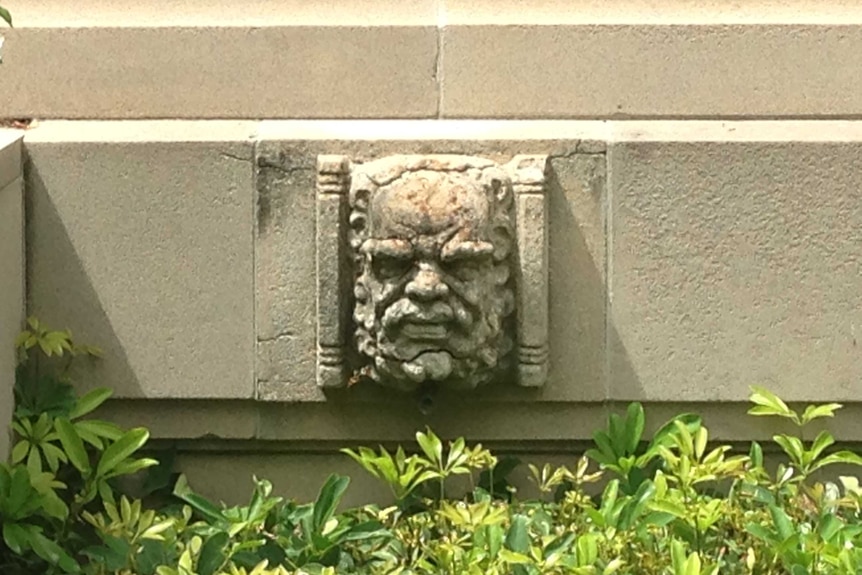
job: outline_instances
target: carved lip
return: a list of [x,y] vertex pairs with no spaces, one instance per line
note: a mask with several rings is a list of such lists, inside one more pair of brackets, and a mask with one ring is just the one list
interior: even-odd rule
[[403,335],[410,339],[418,340],[433,341],[445,340],[450,335],[446,325],[442,323],[412,322],[405,322],[402,327]]

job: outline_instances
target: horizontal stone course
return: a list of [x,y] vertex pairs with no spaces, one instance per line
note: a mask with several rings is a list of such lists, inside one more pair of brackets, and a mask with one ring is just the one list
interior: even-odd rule
[[858,70],[862,64],[862,8],[847,0],[795,5],[764,0],[744,3],[676,1],[659,4],[628,0],[608,9],[600,0],[508,2],[365,0],[361,2],[315,2],[255,0],[241,9],[227,8],[225,0],[200,0],[167,10],[153,2],[128,7],[112,0],[99,0],[90,10],[77,10],[57,0],[44,0],[12,8],[17,28],[6,31],[4,80],[0,87],[0,117],[127,119],[132,118],[655,118],[816,118],[861,117],[862,99]]
[[143,118],[378,117],[435,117],[438,101],[435,80],[437,41],[435,28],[408,26],[369,27],[288,26],[280,27],[120,27],[16,28],[5,32],[3,79],[0,88],[0,118],[122,119]]

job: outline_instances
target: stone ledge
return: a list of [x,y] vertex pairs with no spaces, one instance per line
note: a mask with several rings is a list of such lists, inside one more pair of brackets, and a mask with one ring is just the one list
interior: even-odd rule
[[90,0],[85,11],[64,0],[31,0],[12,4],[16,27],[214,26],[221,27],[251,26],[416,25],[470,25],[615,24],[862,24],[862,6],[853,0],[796,0],[792,2],[776,0],[748,0],[744,2],[729,2],[725,0],[665,0],[659,3],[642,0],[616,0],[610,10],[606,0],[333,0],[311,2],[300,0],[247,0],[239,10],[230,0],[187,0],[165,9],[163,4],[155,1],[128,3],[115,0]]
[[140,120],[46,120],[38,122],[28,131],[0,130],[0,138],[23,139],[25,145],[77,143],[212,142],[283,141],[377,142],[382,141],[529,141],[531,146],[552,141],[579,141],[579,153],[603,153],[607,143],[648,141],[663,142],[862,142],[862,120],[529,120],[457,119],[435,120],[385,120],[379,119],[327,120],[206,120],[202,119]]
[[30,0],[10,4],[16,28],[156,27],[198,27],[353,26],[421,26],[436,25],[438,10],[437,0],[329,0],[310,2],[306,0],[245,0],[241,6],[229,0],[186,0],[174,3],[167,7],[161,2],[127,2],[120,0],[90,0],[84,10],[64,0]]
[[[238,445],[244,449],[266,451],[289,449],[308,452],[333,452],[342,447],[411,442],[416,431],[429,426],[442,437],[451,438],[464,435],[474,442],[502,446],[510,450],[555,452],[568,442],[590,442],[593,431],[605,427],[609,411],[624,413],[626,402],[549,404],[468,404],[456,402],[444,405],[427,415],[420,413],[415,402],[370,407],[362,404],[263,404],[247,401],[111,400],[97,415],[126,426],[150,425],[154,440],[179,441],[188,448],[219,451]],[[677,414],[692,412],[701,415],[710,431],[710,440],[730,442],[757,440],[766,442],[777,432],[795,433],[796,428],[789,422],[770,417],[755,417],[747,414],[750,404],[743,402],[644,402],[649,434]],[[846,403],[833,419],[823,422],[818,429],[828,429],[842,442],[862,442],[862,403]],[[217,434],[214,423],[224,426]],[[805,404],[790,404],[797,409]]]

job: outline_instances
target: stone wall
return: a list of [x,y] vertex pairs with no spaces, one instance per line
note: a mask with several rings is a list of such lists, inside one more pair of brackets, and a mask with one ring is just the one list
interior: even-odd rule
[[22,172],[21,138],[18,133],[0,131],[0,461],[8,456],[10,446],[9,425],[12,415],[15,366],[14,342],[23,320],[24,308],[24,204]]
[[[272,477],[278,489],[311,497],[327,471],[359,471],[336,451],[345,445],[405,442],[427,424],[446,437],[460,435],[527,458],[552,459],[581,450],[610,410],[642,400],[654,426],[682,409],[703,412],[714,438],[730,441],[772,437],[774,424],[745,416],[748,385],[763,384],[792,402],[835,400],[847,404],[841,418],[829,423],[842,441],[862,441],[862,345],[862,171],[862,107],[858,55],[862,53],[862,11],[853,3],[823,2],[800,9],[762,0],[735,7],[725,2],[666,2],[658,9],[627,0],[608,12],[604,2],[371,1],[338,4],[258,0],[228,11],[222,0],[195,0],[173,10],[118,6],[106,0],[73,10],[59,0],[41,0],[13,10],[17,29],[6,32],[0,116],[42,118],[26,135],[27,310],[53,326],[66,327],[107,352],[80,386],[111,385],[117,392],[102,414],[126,425],[148,425],[159,443],[179,448],[179,466],[210,494],[230,500],[244,498],[252,472]],[[544,387],[493,385],[468,394],[445,391],[421,407],[417,397],[365,384],[327,391],[316,385],[318,283],[316,193],[318,156],[333,154],[361,162],[397,154],[460,154],[504,164],[522,153],[549,157],[545,191],[548,208],[549,373]],[[384,496],[362,481],[354,498]]]

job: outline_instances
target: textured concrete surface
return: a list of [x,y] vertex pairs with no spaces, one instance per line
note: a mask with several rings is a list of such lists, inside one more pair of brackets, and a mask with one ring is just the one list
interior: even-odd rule
[[[176,398],[248,398],[254,395],[253,360],[254,347],[253,197],[252,145],[247,124],[216,124],[208,142],[192,128],[174,131],[159,125],[126,124],[124,133],[109,124],[97,143],[98,125],[45,124],[27,133],[28,245],[29,310],[51,325],[71,328],[80,339],[103,348],[107,357],[95,365],[95,375],[82,379],[84,386],[110,385],[119,397]],[[87,136],[74,137],[75,127]]]
[[24,285],[24,206],[23,183],[21,176],[21,133],[0,129],[0,461],[5,461],[10,445],[10,425],[14,404],[13,390],[16,364],[14,341],[20,330],[25,312]]
[[751,383],[765,385],[789,400],[858,401],[862,379],[862,293],[859,288],[862,267],[862,142],[794,142],[794,133],[787,132],[783,141],[665,142],[615,142],[609,152],[612,204],[611,240],[612,342],[610,396],[615,399],[647,399],[653,401],[730,401],[744,398]]
[[862,93],[858,71],[862,65],[862,26],[772,25],[549,25],[492,25],[450,26],[443,31],[443,73],[441,114],[445,117],[607,117],[703,117],[822,116],[857,115],[862,111]]
[[238,118],[285,117],[434,117],[437,109],[437,92],[435,80],[437,41],[435,28],[411,26],[368,27],[360,26],[202,27],[113,27],[17,28],[5,31],[3,81],[0,85],[1,117],[76,118]]

